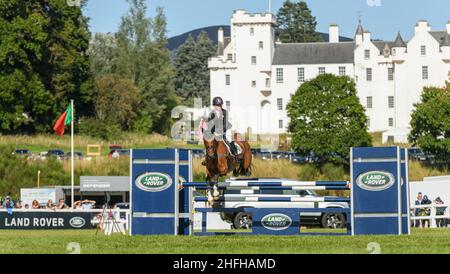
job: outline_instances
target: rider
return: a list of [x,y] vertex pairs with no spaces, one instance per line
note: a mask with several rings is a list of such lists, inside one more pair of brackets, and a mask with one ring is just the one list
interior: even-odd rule
[[217,136],[221,136],[223,140],[230,149],[232,156],[236,156],[238,153],[237,148],[232,138],[231,133],[231,129],[232,125],[229,122],[229,116],[227,111],[223,107],[223,99],[220,97],[215,97],[212,102],[214,109],[210,113],[208,117],[208,128],[211,134]]

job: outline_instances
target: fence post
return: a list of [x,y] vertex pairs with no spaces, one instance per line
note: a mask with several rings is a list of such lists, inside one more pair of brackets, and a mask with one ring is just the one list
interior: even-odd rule
[[435,204],[430,204],[430,216],[431,218],[430,223],[431,221],[430,226],[431,228],[435,228],[437,227],[436,222],[436,212],[437,208]]

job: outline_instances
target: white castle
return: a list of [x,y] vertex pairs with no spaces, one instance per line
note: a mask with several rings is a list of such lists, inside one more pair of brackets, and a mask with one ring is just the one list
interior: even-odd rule
[[209,60],[211,88],[211,97],[221,96],[226,103],[225,109],[229,109],[233,130],[243,133],[248,132],[255,134],[277,134],[286,132],[289,121],[286,110],[290,97],[302,83],[324,73],[349,76],[355,80],[360,101],[366,110],[370,132],[390,132],[388,136],[383,136],[385,141],[406,142],[406,136],[410,129],[411,114],[415,103],[419,102],[423,86],[443,86],[449,77],[450,65],[450,21],[444,31],[432,31],[427,21],[419,21],[415,27],[414,36],[406,43],[399,33],[394,41],[373,41],[370,33],[359,24],[353,41],[341,43],[338,24],[329,25],[329,42],[303,43],[281,43],[276,41],[274,29],[276,22],[274,14],[250,14],[243,10],[236,10],[231,19],[231,37],[224,37],[223,29],[219,29],[218,54]]

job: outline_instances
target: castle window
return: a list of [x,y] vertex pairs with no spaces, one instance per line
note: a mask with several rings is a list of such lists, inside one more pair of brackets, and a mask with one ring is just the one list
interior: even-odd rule
[[250,28],[250,35],[253,36],[254,34],[254,28]]
[[319,75],[322,75],[326,73],[326,71],[325,67],[319,67]]
[[225,84],[228,86],[232,85],[231,84],[231,76],[227,74],[226,76],[225,74]]
[[266,78],[265,84],[266,88],[270,88],[271,84],[270,86],[271,82],[270,84],[270,78]]
[[373,105],[373,100],[371,96],[368,96],[366,99],[366,103],[367,109],[372,109]]
[[282,98],[278,98],[277,101],[277,106],[278,110],[283,110],[283,99]]
[[298,68],[298,82],[304,82],[305,80],[305,69],[303,68]]
[[228,61],[232,61],[233,59],[233,54],[229,53],[228,55],[227,53],[227,59]]
[[394,108],[394,96],[389,96],[388,99],[388,107],[390,108]]
[[283,129],[283,120],[279,120],[279,129]]
[[427,46],[423,45],[421,47],[421,55],[424,56],[426,55],[426,47]]
[[226,108],[229,112],[231,107],[231,102],[230,101],[226,101]]
[[251,84],[251,85],[254,89],[256,86],[256,81],[252,81]]
[[370,50],[365,50],[365,51],[364,55],[366,60],[369,60],[370,58]]
[[424,80],[428,80],[429,78],[429,71],[428,66],[423,66],[422,69],[422,79]]
[[370,80],[371,82],[373,77],[372,72],[372,68],[367,68],[366,71],[366,81],[370,82]]
[[277,83],[283,83],[284,81],[283,68],[277,68],[276,71],[276,77],[277,77],[276,79]]
[[393,127],[394,125],[394,119],[393,118],[389,118],[388,121],[388,125],[389,127]]
[[394,79],[394,69],[392,68],[388,68],[388,81],[393,81]]
[[257,61],[257,57],[256,56],[252,56],[251,59],[251,63],[252,65],[256,65]]
[[264,45],[263,41],[260,41],[259,44],[259,50],[263,50],[264,49]]

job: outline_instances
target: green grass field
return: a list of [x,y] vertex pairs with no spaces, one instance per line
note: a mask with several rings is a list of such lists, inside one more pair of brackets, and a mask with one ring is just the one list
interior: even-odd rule
[[8,230],[0,231],[0,253],[48,253],[59,254],[70,253],[72,249],[68,249],[69,243],[78,243],[82,254],[98,253],[119,254],[143,253],[164,254],[212,254],[216,253],[227,254],[300,254],[307,253],[330,254],[340,254],[355,253],[366,254],[371,253],[368,249],[370,242],[379,244],[381,253],[385,254],[392,253],[397,254],[410,253],[450,253],[450,229],[414,229],[412,235],[408,236],[272,236],[209,236],[203,237],[191,236],[125,236],[118,234],[109,237],[102,234],[96,235],[96,230],[77,231],[73,230],[63,231],[28,231]]

